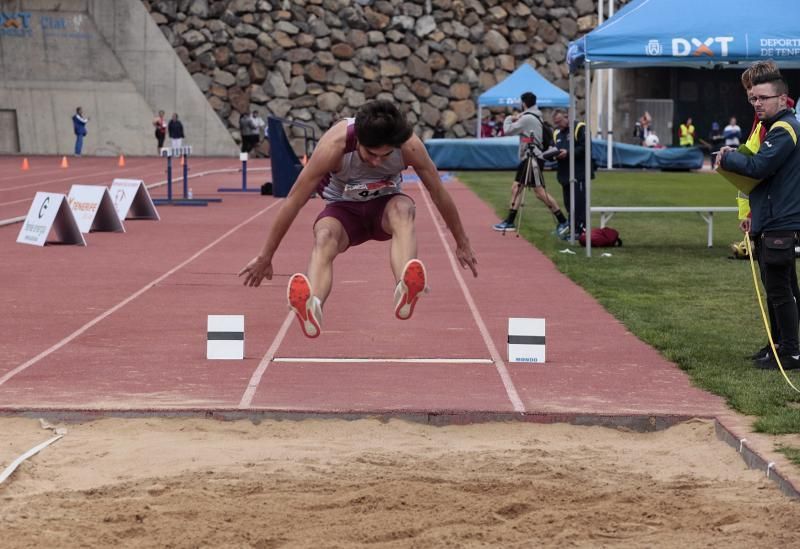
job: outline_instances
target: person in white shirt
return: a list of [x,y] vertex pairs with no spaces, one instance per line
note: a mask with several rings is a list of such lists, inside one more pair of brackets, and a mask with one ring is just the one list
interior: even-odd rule
[[736,147],[740,145],[742,134],[740,126],[738,126],[737,121],[735,117],[731,117],[728,125],[723,129],[723,136],[725,140],[725,146]]

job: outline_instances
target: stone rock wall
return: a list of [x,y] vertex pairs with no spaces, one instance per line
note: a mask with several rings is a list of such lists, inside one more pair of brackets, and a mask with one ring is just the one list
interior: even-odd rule
[[[477,97],[526,62],[566,91],[569,71],[564,60],[568,43],[596,26],[598,5],[592,0],[142,0],[210,103],[238,142],[240,114],[252,109],[314,125],[318,135],[341,117],[352,115],[363,102],[377,98],[395,101],[415,125],[422,138],[429,137],[437,125],[443,125],[449,138],[475,135]],[[581,78],[575,89],[581,98],[584,88]]]

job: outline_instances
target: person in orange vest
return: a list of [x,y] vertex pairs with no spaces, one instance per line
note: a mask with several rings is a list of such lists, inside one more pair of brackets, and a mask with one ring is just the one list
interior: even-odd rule
[[679,145],[683,147],[690,147],[694,146],[695,138],[695,127],[692,122],[692,118],[688,117],[685,123],[681,124],[679,130]]

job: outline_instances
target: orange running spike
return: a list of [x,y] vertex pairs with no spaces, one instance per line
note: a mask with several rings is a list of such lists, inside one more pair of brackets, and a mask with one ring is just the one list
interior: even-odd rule
[[63,168],[68,168],[69,166],[68,161],[66,156],[63,156],[62,159],[60,167]]
[[21,168],[24,171],[29,170],[29,162],[27,157],[26,156],[23,160]]

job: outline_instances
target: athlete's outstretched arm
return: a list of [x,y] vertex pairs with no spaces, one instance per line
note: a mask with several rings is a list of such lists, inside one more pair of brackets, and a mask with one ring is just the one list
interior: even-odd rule
[[456,256],[463,269],[468,267],[477,278],[477,261],[461,222],[458,211],[452,198],[443,185],[437,169],[420,139],[416,135],[412,135],[402,146],[403,160],[414,169],[430,195],[432,200],[448,227],[456,242]]
[[237,275],[245,275],[244,286],[259,286],[264,278],[271,280],[273,275],[272,260],[283,238],[300,211],[316,188],[320,180],[328,174],[339,170],[346,145],[346,120],[337,124],[324,134],[307,164],[302,170],[287,197],[278,212],[259,254],[248,263]]

